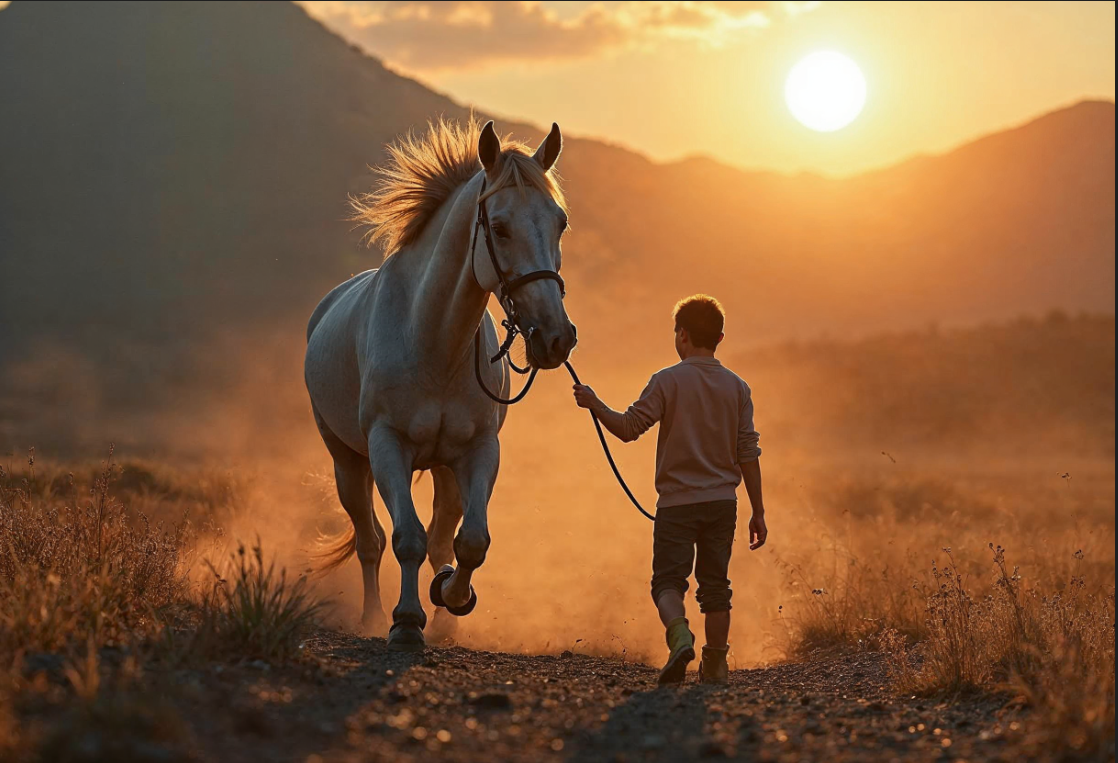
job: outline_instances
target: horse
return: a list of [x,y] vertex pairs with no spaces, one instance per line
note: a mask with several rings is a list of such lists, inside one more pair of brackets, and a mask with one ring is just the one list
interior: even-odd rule
[[[499,434],[506,416],[511,363],[506,357],[490,362],[499,352],[497,329],[487,305],[495,292],[524,337],[527,362],[534,371],[557,368],[567,360],[577,341],[576,329],[565,312],[560,240],[568,226],[568,208],[554,168],[563,146],[557,123],[536,149],[497,136],[491,120],[482,129],[472,117],[464,124],[438,119],[421,138],[410,132],[388,147],[389,161],[378,170],[375,189],[352,200],[355,220],[368,226],[370,243],[382,242],[386,256],[379,268],[358,274],[331,290],[313,312],[308,327],[304,374],[317,428],[333,460],[337,493],[353,526],[323,550],[321,569],[337,567],[355,553],[361,565],[364,589],[362,629],[387,638],[390,650],[422,651],[427,617],[420,600],[418,573],[426,558],[437,573],[430,590],[436,621],[449,627],[477,604],[471,576],[484,562],[489,548],[488,505],[499,469]],[[373,508],[373,486],[378,489],[392,522],[392,549],[401,570],[400,595],[389,627],[381,604],[378,575],[387,538]],[[415,472],[430,471],[434,485],[433,516],[426,529],[418,518],[411,491]]]

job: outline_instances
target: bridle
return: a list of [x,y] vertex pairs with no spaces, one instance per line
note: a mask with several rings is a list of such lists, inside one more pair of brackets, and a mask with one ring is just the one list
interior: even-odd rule
[[[490,364],[496,363],[508,355],[517,334],[524,334],[526,344],[530,340],[535,330],[534,326],[522,327],[514,298],[514,292],[526,284],[540,280],[553,280],[558,284],[561,296],[565,297],[565,283],[557,271],[546,269],[534,271],[509,280],[500,266],[495,251],[485,197],[486,181],[484,176],[478,202],[478,212],[470,247],[471,271],[476,283],[485,290],[478,279],[474,260],[479,230],[483,231],[486,249],[498,281],[497,298],[507,316],[500,323],[506,330],[506,336],[497,353],[489,360]],[[511,369],[522,375],[529,374],[529,378],[520,392],[513,398],[505,399],[492,392],[486,387],[481,374],[481,350],[482,324],[478,325],[474,340],[474,366],[476,379],[483,392],[492,400],[500,404],[511,405],[520,402],[531,388],[538,372],[538,367],[520,368],[509,356],[508,361]]]
[[[478,281],[474,259],[479,229],[483,231],[487,251],[494,271],[498,280],[498,299],[506,315],[500,324],[507,330],[506,338],[490,361],[492,365],[507,356],[517,335],[522,333],[529,342],[536,327],[522,328],[513,295],[517,289],[529,283],[539,280],[554,280],[559,286],[561,296],[565,297],[565,282],[555,270],[538,270],[509,280],[501,268],[496,256],[485,199],[486,179],[483,178],[478,204],[478,213],[470,248],[470,267],[475,283],[485,291],[489,291]],[[538,374],[538,367],[520,368],[510,357],[506,358],[511,369],[522,375],[529,374],[528,379],[521,391],[511,398],[505,399],[487,389],[481,374],[481,344],[483,323],[479,323],[474,339],[474,367],[476,380],[483,392],[494,402],[505,405],[513,405],[524,399]],[[596,413],[589,411],[603,450],[616,479],[631,502],[644,517],[654,521],[654,516],[643,508],[623,478],[610,450]],[[564,365],[575,384],[582,384],[568,359]]]

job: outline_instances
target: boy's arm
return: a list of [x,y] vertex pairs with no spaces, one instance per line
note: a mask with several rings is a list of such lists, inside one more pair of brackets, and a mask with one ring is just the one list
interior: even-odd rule
[[764,546],[767,539],[767,529],[763,499],[761,470],[759,460],[755,458],[740,465],[743,480],[752,508],[752,514],[749,524],[749,538],[751,550],[756,550]]
[[630,438],[624,419],[624,414],[614,410],[597,398],[592,389],[583,385],[581,389],[576,384],[575,393],[577,403],[582,407],[587,408],[596,415],[598,419],[605,429],[624,442],[629,442],[636,438]]
[[738,460],[743,479],[752,508],[752,514],[749,524],[750,550],[756,550],[764,546],[767,539],[767,529],[763,499],[761,470],[759,462],[761,451],[759,444],[759,435],[754,426],[754,408],[751,391],[746,385],[744,399],[739,418],[738,439]]
[[602,401],[589,386],[576,384],[574,388],[575,401],[581,407],[586,408],[596,415],[602,425],[612,434],[625,443],[634,441],[662,417],[663,407],[663,394],[654,376],[648,384],[637,401],[624,413],[612,409]]

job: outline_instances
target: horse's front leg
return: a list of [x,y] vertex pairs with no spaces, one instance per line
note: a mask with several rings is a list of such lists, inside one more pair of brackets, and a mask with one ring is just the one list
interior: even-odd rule
[[500,452],[498,439],[494,436],[477,441],[476,446],[452,466],[463,502],[463,521],[454,541],[454,549],[457,566],[452,575],[443,582],[441,591],[443,601],[451,612],[465,608],[472,599],[471,581],[474,571],[483,564],[490,544],[487,517],[488,504],[497,476]]
[[403,445],[397,434],[389,428],[374,428],[369,437],[369,457],[375,481],[393,521],[392,543],[394,554],[401,568],[400,600],[393,612],[393,624],[389,630],[388,648],[400,651],[421,650],[425,645],[423,632],[427,619],[419,597],[418,576],[419,570],[427,555],[427,539],[425,530],[417,515],[411,492],[413,456]]

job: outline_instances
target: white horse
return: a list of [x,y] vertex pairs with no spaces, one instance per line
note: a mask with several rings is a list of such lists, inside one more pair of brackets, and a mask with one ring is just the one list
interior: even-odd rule
[[[427,619],[419,597],[418,572],[426,557],[438,574],[431,590],[437,620],[453,621],[444,613],[467,614],[477,602],[470,577],[484,561],[490,542],[486,511],[500,465],[498,435],[507,410],[486,396],[475,378],[474,338],[480,324],[483,341],[481,379],[489,389],[507,397],[511,382],[507,362],[489,363],[499,344],[487,302],[503,283],[528,273],[557,273],[561,265],[560,239],[568,223],[563,194],[551,171],[561,151],[562,139],[557,124],[534,153],[520,143],[501,143],[490,121],[481,131],[472,119],[465,127],[440,120],[421,139],[409,135],[390,147],[390,163],[379,171],[379,187],[355,202],[356,218],[370,226],[370,239],[382,241],[389,255],[379,269],[361,273],[332,290],[317,307],[309,322],[305,377],[319,431],[334,461],[338,494],[354,528],[326,553],[326,567],[337,566],[355,552],[362,566],[364,587],[363,627],[382,635],[387,624],[380,600],[378,573],[386,538],[373,510],[372,487],[376,484],[393,522],[392,547],[401,569],[401,589],[388,639],[390,649],[422,650]],[[568,359],[577,335],[565,311],[560,279],[536,277],[515,288],[515,307],[526,336],[527,360],[535,368],[554,369]],[[430,469],[434,483],[434,515],[426,531],[418,518],[411,494],[413,472]],[[473,238],[480,202],[487,207],[489,235],[499,272],[485,248],[485,235]]]

